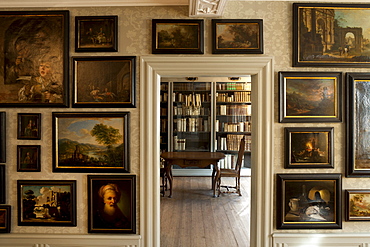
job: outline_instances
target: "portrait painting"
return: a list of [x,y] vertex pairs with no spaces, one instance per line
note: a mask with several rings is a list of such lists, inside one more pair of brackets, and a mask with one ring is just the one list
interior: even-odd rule
[[18,225],[23,226],[76,226],[76,180],[17,180],[18,196]]
[[0,233],[10,233],[11,231],[11,206],[9,205],[0,205]]
[[158,19],[152,19],[152,54],[204,54],[204,20],[194,20]]
[[136,179],[135,175],[106,175],[102,176],[96,175],[88,175],[88,196],[89,224],[88,232],[93,233],[136,233]]
[[345,194],[346,198],[345,202],[346,208],[346,220],[349,221],[370,221],[370,190],[363,189],[359,190],[352,189],[350,190],[345,190]]
[[17,139],[36,140],[40,140],[41,138],[41,113],[18,113],[18,130]]
[[17,145],[17,171],[20,172],[39,172],[41,169],[40,155],[41,151],[41,146],[39,145]]
[[93,57],[76,57],[72,58],[73,62],[73,71],[74,75],[73,82],[74,86],[73,91],[73,107],[102,107],[135,107],[136,57],[134,56],[115,56]]
[[2,76],[0,79],[0,85],[2,89],[0,96],[0,107],[66,107],[68,104],[68,84],[69,18],[69,11],[1,11],[0,14],[0,43],[3,50],[0,54],[0,69]]
[[118,16],[76,16],[75,19],[75,29],[76,27],[75,36],[76,39],[75,44],[75,48],[76,52],[118,52],[117,46],[118,42],[117,38],[118,36],[117,30],[118,20]]
[[212,54],[263,54],[263,19],[212,19]]
[[315,173],[317,174],[277,174],[277,229],[341,229],[342,224],[341,217],[341,174]]
[[370,96],[369,98],[370,90],[370,73],[346,73],[346,93],[348,114],[347,119],[348,119],[346,129],[346,146],[347,150],[346,174],[347,177],[370,177],[370,147],[368,130],[370,126],[369,117],[370,119]]
[[280,93],[279,97],[280,105],[280,111],[279,122],[342,122],[342,74],[339,72],[279,72],[279,85]]
[[330,127],[315,127],[309,128],[293,127],[285,128],[285,168],[334,168],[333,143],[333,134],[334,128]]
[[81,112],[65,113],[57,112],[53,114],[53,172],[129,172],[129,155],[128,151],[129,143],[128,132],[129,122],[129,112]]
[[369,43],[370,35],[368,31],[370,26],[367,20],[370,13],[370,4],[334,4],[320,3],[316,4],[306,3],[293,3],[293,36],[294,40],[293,61],[293,66],[306,66],[349,67],[370,67],[370,47]]

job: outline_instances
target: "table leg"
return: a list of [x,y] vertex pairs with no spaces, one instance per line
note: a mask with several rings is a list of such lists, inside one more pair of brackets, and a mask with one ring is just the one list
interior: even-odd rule
[[168,162],[166,162],[165,169],[166,174],[168,179],[169,185],[169,192],[170,190],[169,198],[172,198],[172,193],[173,183],[172,166],[171,164],[168,164]]
[[214,167],[213,173],[212,171],[212,176],[213,180],[212,181],[213,197],[218,197],[218,195],[216,195],[217,186],[217,182],[220,177],[220,170],[216,164]]

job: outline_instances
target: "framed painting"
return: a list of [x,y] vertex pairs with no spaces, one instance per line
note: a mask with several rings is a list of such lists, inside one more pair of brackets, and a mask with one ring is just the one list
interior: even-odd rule
[[263,54],[263,19],[212,19],[212,54]]
[[75,52],[117,52],[118,42],[118,16],[75,16]]
[[370,104],[368,101],[370,89],[370,73],[346,73],[346,94],[347,102],[346,107],[347,113],[346,136],[346,143],[347,151],[346,160],[347,158],[346,167],[346,177],[370,177],[370,164],[369,151],[370,145],[368,141],[368,129],[369,123],[367,119],[370,117]]
[[69,113],[55,112],[52,114],[53,122],[53,172],[105,172],[118,173],[129,172],[129,112],[77,112]]
[[18,113],[18,124],[17,139],[32,140],[40,140],[41,138],[41,113]]
[[73,102],[72,107],[85,107],[89,108],[96,107],[108,107],[112,108],[125,107],[135,107],[136,56],[116,56],[94,57],[74,57],[73,60]]
[[290,127],[285,129],[285,168],[334,168],[333,142],[334,128],[330,127],[314,127],[310,128]]
[[68,107],[69,103],[68,97],[69,93],[68,87],[69,83],[69,11],[0,11],[0,43],[5,52],[0,60],[0,86],[3,90],[0,94],[0,107]]
[[17,145],[17,171],[20,172],[37,172],[41,171],[41,164],[40,160],[41,146],[39,145]]
[[345,190],[346,220],[349,221],[370,221],[370,190],[365,190],[361,189],[363,190]]
[[88,233],[136,233],[136,175],[88,175]]
[[11,231],[11,206],[9,205],[0,205],[0,233],[10,233]]
[[317,173],[315,174],[277,174],[277,194],[276,198],[277,222],[277,229],[342,229],[341,210],[341,174],[327,173],[322,174]]
[[0,112],[0,163],[5,163],[6,161],[6,112]]
[[342,73],[338,72],[278,72],[279,82],[279,100],[280,110],[279,121],[282,122],[298,123],[319,122],[342,122]]
[[293,3],[293,41],[294,45],[293,54],[293,66],[338,67],[370,67],[369,47],[367,44],[370,37],[367,31],[369,27],[365,18],[370,15],[370,4],[339,4],[321,3],[317,4],[307,3]]
[[6,176],[5,174],[6,168],[4,164],[1,164],[0,167],[0,204],[5,204],[6,202]]
[[17,180],[18,198],[18,226],[76,226],[76,180]]
[[152,19],[152,54],[204,54],[204,20],[192,19]]

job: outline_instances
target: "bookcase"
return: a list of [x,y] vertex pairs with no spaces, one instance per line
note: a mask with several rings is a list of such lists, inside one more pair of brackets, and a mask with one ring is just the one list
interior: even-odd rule
[[246,142],[244,160],[244,167],[251,167],[251,83],[250,76],[233,78],[223,77],[174,78],[162,78],[161,86],[160,103],[161,122],[160,127],[161,152],[168,151],[215,151],[225,153],[226,157],[219,164],[221,168],[232,168],[236,160],[239,146],[239,142],[243,135],[246,135]]

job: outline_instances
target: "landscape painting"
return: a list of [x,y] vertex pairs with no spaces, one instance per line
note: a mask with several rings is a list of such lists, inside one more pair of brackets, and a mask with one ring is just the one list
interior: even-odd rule
[[326,66],[334,67],[345,66],[370,67],[370,26],[367,20],[370,14],[370,4],[297,4],[293,4],[293,38],[294,36],[293,66]]
[[54,154],[53,161],[53,172],[129,172],[128,141],[128,134],[129,112],[104,112],[94,113],[80,112],[78,113],[53,113],[53,150]]
[[370,219],[370,191],[368,190],[347,190],[345,191],[346,195],[346,220],[351,221],[369,221]]

